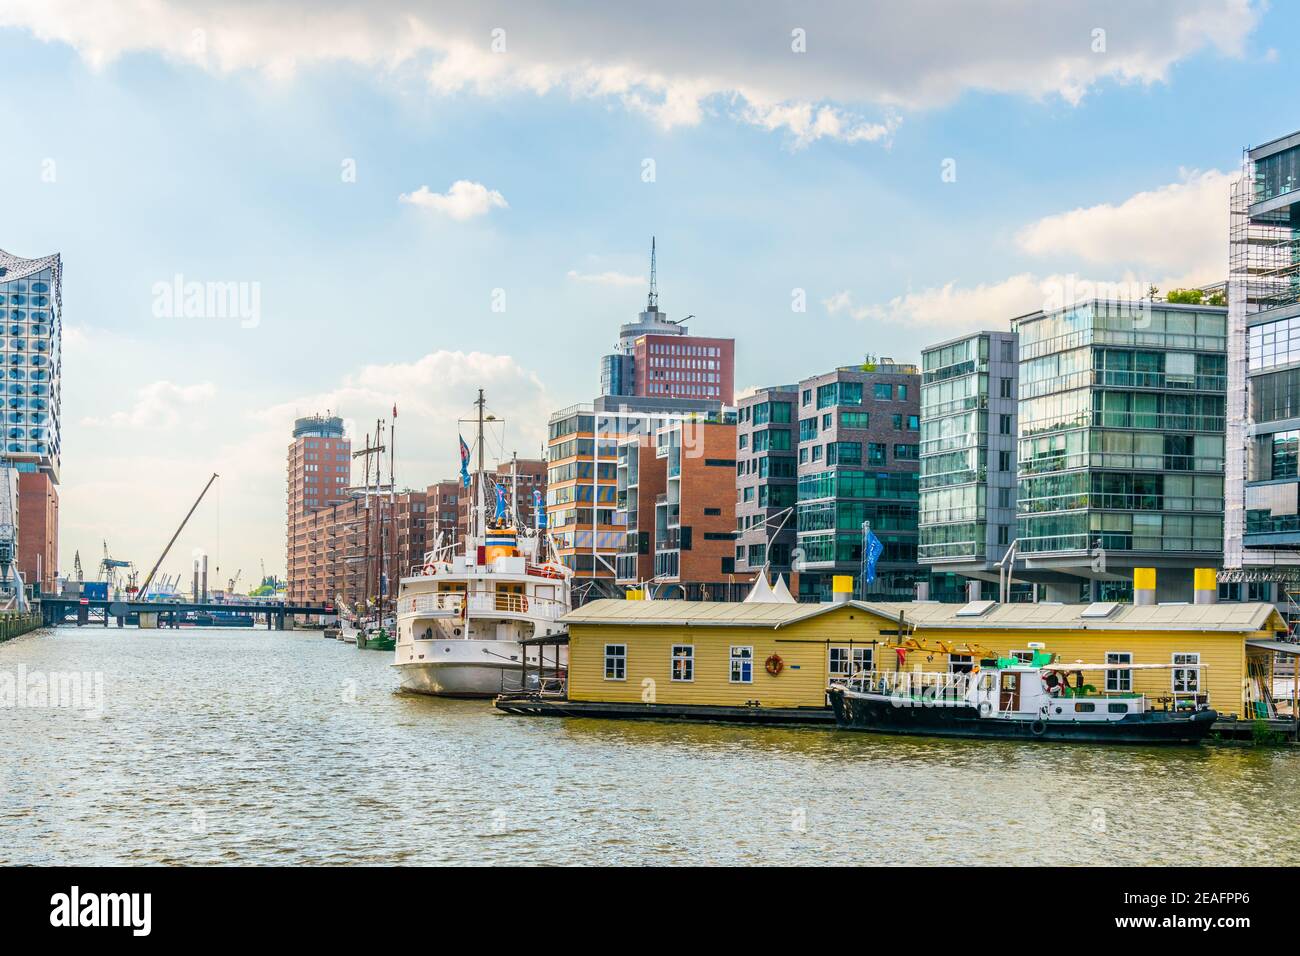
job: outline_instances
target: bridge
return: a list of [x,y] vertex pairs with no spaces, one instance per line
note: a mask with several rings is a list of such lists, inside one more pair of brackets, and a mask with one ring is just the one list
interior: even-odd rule
[[331,616],[338,614],[334,603],[249,602],[245,603],[199,601],[149,602],[64,596],[44,596],[39,599],[39,610],[45,627],[72,622],[82,626],[93,623],[107,627],[112,619],[121,627],[131,619],[138,624],[140,614],[155,615],[158,627],[179,627],[182,622],[196,622],[205,618],[204,626],[223,626],[222,621],[212,616],[251,619],[254,625],[264,616],[268,630],[285,630],[285,618],[297,615]]

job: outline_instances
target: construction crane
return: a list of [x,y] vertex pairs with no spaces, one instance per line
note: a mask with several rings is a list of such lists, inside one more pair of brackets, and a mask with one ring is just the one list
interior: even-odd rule
[[106,540],[103,540],[103,557],[101,561],[99,570],[100,580],[108,583],[111,591],[116,591],[118,587],[118,569],[132,569],[132,562],[111,558]]
[[83,580],[83,573],[79,550],[74,552],[74,579],[79,582]]
[[230,579],[229,579],[227,591],[230,595],[234,593],[236,585],[240,578],[243,569],[237,569],[236,574]]
[[219,476],[217,473],[213,473],[168,543],[157,561],[146,577],[140,589],[139,599],[144,599],[158,569],[209,489]]

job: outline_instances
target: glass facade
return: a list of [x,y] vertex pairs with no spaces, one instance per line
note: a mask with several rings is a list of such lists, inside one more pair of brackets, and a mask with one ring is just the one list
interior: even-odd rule
[[59,413],[61,362],[61,263],[58,255],[36,260],[22,260],[0,251],[0,313],[4,320],[6,333],[0,351],[4,366],[6,392],[4,457],[17,461],[32,463],[58,477],[60,449]]
[[927,348],[922,353],[920,460],[919,560],[934,567],[986,571],[1005,554],[1015,522],[1013,461],[1016,381],[1015,335],[1010,333],[980,333],[960,340]]
[[1226,308],[1171,305],[1158,302],[1125,303],[1091,302],[1021,320],[1021,390],[1018,459],[1018,535],[1022,555],[1107,552],[1215,553],[1222,551],[1226,374]]

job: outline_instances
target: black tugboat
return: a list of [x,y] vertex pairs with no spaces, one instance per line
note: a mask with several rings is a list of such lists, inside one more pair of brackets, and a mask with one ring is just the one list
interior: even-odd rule
[[1130,744],[1197,744],[1207,735],[1218,716],[1201,693],[1172,694],[1165,709],[1153,709],[1144,695],[1133,693],[1100,695],[1084,679],[1087,672],[1169,669],[1171,664],[1070,664],[1053,662],[1052,655],[1035,652],[1032,663],[1010,658],[986,660],[967,674],[862,673],[828,687],[828,695],[840,728],[890,734]]

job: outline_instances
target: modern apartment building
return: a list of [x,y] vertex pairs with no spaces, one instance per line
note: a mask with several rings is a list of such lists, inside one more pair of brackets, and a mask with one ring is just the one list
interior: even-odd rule
[[576,596],[579,601],[593,595],[611,595],[621,592],[615,585],[616,556],[626,549],[626,512],[619,511],[617,470],[620,448],[628,438],[652,435],[659,429],[681,419],[722,419],[722,403],[667,399],[603,396],[591,404],[577,405],[552,413],[548,427],[548,469],[546,495],[548,526],[562,562],[575,571]]
[[[885,359],[862,366],[847,366],[799,382],[797,416],[797,546],[794,559],[800,601],[830,600],[834,575],[853,575],[856,597],[911,598],[924,572],[917,563],[918,493],[920,426],[920,376],[916,367]],[[883,545],[874,581],[867,584],[863,556],[868,526]]]
[[626,532],[626,547],[616,558],[616,584],[627,586],[646,584],[654,596],[698,600],[742,600],[749,587],[737,581],[734,555],[735,525],[736,426],[733,416],[726,420],[680,419],[656,428],[652,434],[628,436],[620,443],[617,470],[618,507]]
[[433,548],[436,541],[442,546],[456,546],[461,539],[461,502],[468,498],[469,494],[459,479],[445,479],[427,487],[426,492],[427,515],[426,526],[429,547]]
[[1193,568],[1219,564],[1222,555],[1227,308],[1156,301],[1090,301],[1014,318],[1013,329],[1019,333],[1018,484],[1017,579],[1043,584],[1046,598],[1071,602],[1129,599],[1134,567],[1156,568],[1158,600],[1187,600],[1192,591]]
[[16,562],[26,584],[45,592],[53,592],[58,571],[58,490],[61,448],[60,423],[61,351],[61,257],[57,254],[35,259],[24,259],[0,250],[0,312],[7,334],[0,343],[0,356],[6,368],[6,419],[3,457],[19,474],[17,510],[13,520],[18,529]]
[[965,581],[998,582],[997,566],[1015,537],[1018,346],[1016,333],[987,331],[933,345],[922,351],[920,462],[920,503],[918,560],[938,575],[956,575]]
[[369,597],[395,593],[398,580],[423,562],[424,553],[433,542],[428,534],[428,498],[425,492],[404,491],[390,494],[386,487],[370,495],[368,508],[364,489],[351,489],[345,500],[311,511],[301,522],[304,555],[289,577],[290,594],[297,585],[297,599],[315,603],[342,600],[350,606],[360,605]]
[[287,453],[286,567],[287,597],[290,601],[307,600],[311,567],[320,561],[312,562],[308,539],[308,518],[317,511],[347,501],[351,470],[351,441],[345,436],[343,420],[339,416],[313,415],[295,420],[292,440]]
[[[796,544],[797,456],[798,386],[788,385],[760,389],[738,402],[736,414],[736,520],[735,565],[737,574],[752,580],[754,575],[766,567],[772,581],[778,574],[790,579],[793,550]],[[794,591],[797,585],[788,579],[787,584]]]
[[601,394],[606,396],[666,398],[732,404],[734,395],[734,339],[690,336],[686,325],[687,319],[673,321],[659,309],[657,288],[656,255],[652,238],[651,275],[646,307],[636,321],[622,325],[615,352],[601,358]]
[[1241,178],[1234,184],[1231,202],[1228,302],[1228,398],[1224,575],[1250,599],[1281,600],[1277,584],[1293,591],[1300,582],[1300,408],[1300,135],[1299,131],[1249,150],[1244,154]]

